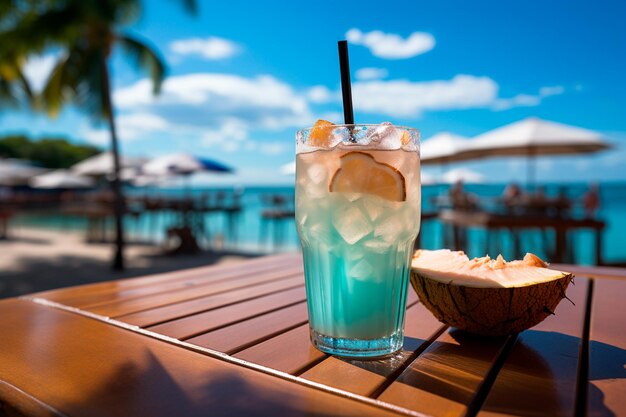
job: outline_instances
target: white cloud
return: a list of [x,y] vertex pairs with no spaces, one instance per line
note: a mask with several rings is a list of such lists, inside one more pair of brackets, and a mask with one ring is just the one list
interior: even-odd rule
[[368,67],[366,68],[362,68],[356,71],[355,76],[357,80],[367,80],[382,79],[388,77],[388,70],[383,68],[378,68]]
[[248,127],[239,120],[233,119],[231,120],[227,120],[220,126],[216,129],[212,129],[204,130],[201,136],[201,143],[206,147],[220,146],[224,149],[228,148],[236,151],[233,144],[238,144],[248,138]]
[[564,94],[565,90],[563,86],[546,86],[541,88],[540,87],[539,94],[541,97],[546,97],[550,96]]
[[322,85],[318,85],[310,88],[307,92],[307,99],[313,103],[327,103],[336,99],[336,94],[330,91],[327,87]]
[[[145,138],[145,136],[153,133],[166,131],[171,128],[170,124],[164,119],[156,115],[142,112],[117,115],[115,119],[117,133],[120,140],[125,142]],[[86,139],[90,143],[101,146],[109,145],[110,141],[110,131],[106,128],[95,128],[88,125],[83,125],[79,131],[79,135]]]
[[498,92],[498,84],[489,77],[479,77],[468,75],[458,75],[449,80],[441,80],[418,82],[414,82],[406,80],[373,81],[359,82],[354,83],[352,88],[355,107],[358,111],[395,116],[417,117],[425,110],[446,110],[487,107],[496,99]]
[[58,58],[58,56],[54,54],[46,54],[48,55],[31,56],[27,61],[24,67],[24,74],[34,92],[39,92],[43,89]]
[[519,94],[515,96],[510,98],[500,99],[495,100],[492,105],[492,109],[498,111],[510,109],[510,108],[523,106],[526,107],[535,106],[539,105],[541,101],[541,97],[524,94]]
[[181,55],[197,55],[209,60],[218,60],[230,58],[239,52],[241,48],[238,44],[230,40],[218,37],[196,38],[178,40],[170,43],[170,50],[176,54]]
[[510,98],[501,98],[494,101],[492,105],[492,110],[498,111],[507,110],[514,107],[530,107],[539,105],[544,98],[557,95],[563,94],[565,91],[564,87],[560,86],[548,86],[540,88],[537,95],[519,94]]
[[289,85],[269,75],[262,75],[252,78],[229,74],[204,73],[168,77],[163,84],[161,95],[156,98],[152,97],[150,80],[144,79],[130,86],[117,90],[114,94],[115,105],[121,109],[145,109],[166,119],[171,123],[201,126],[220,125],[227,119],[239,119],[254,127],[271,128],[300,125],[312,118],[307,101],[303,94],[299,94]]
[[269,155],[277,155],[285,152],[289,149],[287,147],[284,143],[278,142],[269,142],[265,143],[261,143],[259,146],[259,150],[262,154]]
[[423,32],[414,32],[405,39],[396,34],[388,34],[381,31],[374,31],[365,33],[356,28],[352,28],[346,34],[346,39],[352,43],[365,46],[370,49],[373,55],[386,59],[401,59],[410,58],[427,52],[434,48],[435,44],[435,39],[431,34]]
[[110,134],[109,130],[105,129],[98,128],[94,128],[90,126],[84,125],[79,129],[78,136],[84,139],[88,142],[94,145],[105,147],[110,144]]

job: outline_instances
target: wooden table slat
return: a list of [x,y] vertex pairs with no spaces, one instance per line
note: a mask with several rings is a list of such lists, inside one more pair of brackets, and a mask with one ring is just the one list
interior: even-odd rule
[[150,327],[149,329],[157,333],[180,339],[190,338],[216,329],[224,326],[229,325],[275,310],[300,302],[305,301],[305,289],[301,287],[257,298],[249,301],[202,313]]
[[236,351],[241,350],[256,341],[264,340],[289,330],[308,321],[307,306],[305,301],[294,305],[249,319],[221,329],[206,333],[191,339],[187,339],[187,342],[231,354]]
[[587,409],[589,417],[602,416],[626,416],[626,281],[595,280],[594,284],[590,322],[589,366],[588,370],[587,401]]
[[124,315],[114,317],[118,320],[131,324],[143,327],[154,325],[168,321],[226,306],[227,305],[247,301],[251,299],[293,288],[303,286],[303,280],[301,276],[294,276],[251,286],[248,286],[217,294],[213,294],[190,300],[167,305]]
[[250,260],[240,263],[201,267],[141,277],[83,285],[74,287],[58,289],[36,293],[31,295],[75,307],[82,307],[115,300],[125,296],[139,296],[161,291],[161,286],[182,281],[203,282],[217,280],[224,278],[240,276],[273,270],[280,270],[287,267],[302,265],[301,258],[292,254],[288,256],[284,255],[271,256]]
[[279,271],[273,271],[245,276],[233,277],[200,285],[195,285],[191,287],[174,290],[170,290],[156,294],[139,298],[128,299],[124,299],[97,306],[82,308],[85,310],[101,315],[112,317],[118,316],[194,299],[210,295],[247,287],[262,283],[272,282],[284,278],[296,276],[302,276],[303,272],[301,266],[297,266]]
[[312,364],[318,362],[327,356],[318,350],[310,343],[309,327],[308,323],[243,350],[234,354],[235,357],[295,375]]
[[[110,417],[147,415],[155,417],[178,415],[189,417],[212,415],[244,416],[289,415],[392,416],[398,414],[366,403],[316,389],[216,359],[92,319],[38,304],[28,300],[5,300],[0,303],[0,318],[11,314],[12,320],[0,320],[0,334],[12,336],[0,338],[0,380],[4,382],[0,394],[0,402],[8,402],[14,408],[37,412],[36,417],[50,416],[49,410],[56,410],[68,416]],[[33,397],[52,408],[33,406]]]
[[573,416],[575,408],[577,376],[580,346],[583,334],[588,282],[583,278],[576,278],[575,285],[570,285],[566,294],[576,304],[574,305],[567,300],[562,301],[555,310],[555,315],[549,317],[532,329],[522,332],[501,369],[486,399],[479,416],[522,415],[545,416]]
[[468,407],[507,339],[503,338],[488,339],[471,335],[455,330],[445,332],[411,363],[401,375],[380,395],[378,399],[433,416],[444,416],[448,417],[465,415]]

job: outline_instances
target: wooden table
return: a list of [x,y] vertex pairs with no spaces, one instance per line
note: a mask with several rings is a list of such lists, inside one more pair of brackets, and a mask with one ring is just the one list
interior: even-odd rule
[[236,264],[203,268],[43,292],[20,298],[0,301],[0,401],[6,410],[34,416],[143,416],[257,415],[386,416],[413,415],[450,416],[581,416],[626,416],[626,270],[561,266],[579,274],[567,294],[573,303],[564,300],[553,315],[531,330],[498,340],[473,337],[440,325],[409,291],[404,350],[389,359],[368,361],[347,360],[322,354],[309,344],[301,257],[295,254],[260,258]]
[[[439,220],[446,224],[452,225],[454,229],[453,236],[453,246],[459,250],[467,250],[461,242],[459,227],[464,229],[475,227],[487,229],[488,240],[492,231],[504,229],[513,231],[517,231],[533,229],[554,230],[555,234],[555,247],[552,259],[557,262],[562,262],[566,251],[567,241],[567,232],[582,229],[588,229],[594,232],[595,249],[594,250],[596,263],[601,265],[603,261],[602,254],[603,249],[602,242],[602,233],[606,225],[603,221],[592,219],[578,219],[531,215],[513,215],[484,212],[471,212],[456,210],[443,210],[439,215]],[[515,256],[522,256],[519,250],[519,238],[514,236],[513,240]],[[490,252],[488,243],[485,252]]]

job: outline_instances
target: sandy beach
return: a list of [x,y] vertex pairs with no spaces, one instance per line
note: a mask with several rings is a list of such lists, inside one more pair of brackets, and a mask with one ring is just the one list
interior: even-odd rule
[[9,240],[0,240],[0,298],[16,296],[50,289],[145,275],[208,265],[237,262],[257,255],[240,253],[207,251],[191,255],[166,256],[161,247],[145,244],[130,244],[126,250],[127,269],[122,272],[113,271],[110,267],[110,261],[112,254],[112,244],[87,244],[84,240],[84,233],[21,227],[12,228]]

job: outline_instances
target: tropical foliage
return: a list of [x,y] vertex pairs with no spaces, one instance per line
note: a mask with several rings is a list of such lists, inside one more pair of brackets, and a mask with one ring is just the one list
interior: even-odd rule
[[[56,115],[65,104],[72,103],[96,119],[107,122],[111,135],[111,149],[114,156],[114,169],[112,187],[115,197],[116,248],[113,267],[123,269],[123,224],[124,202],[119,179],[119,152],[111,93],[111,79],[108,61],[115,47],[119,46],[136,66],[148,73],[153,83],[154,92],[158,93],[165,75],[165,66],[156,51],[139,38],[123,30],[140,16],[142,2],[138,0],[4,0],[0,8],[0,62],[19,67],[25,57],[52,49],[57,51],[59,57],[37,103],[51,115]],[[195,0],[179,0],[190,11],[195,11]],[[8,81],[14,85],[15,74]]]
[[60,168],[68,168],[80,161],[103,151],[95,146],[71,143],[66,138],[57,138],[49,137],[32,140],[23,135],[13,135],[0,138],[0,157],[7,158],[16,158],[29,160],[42,167],[55,169]]

